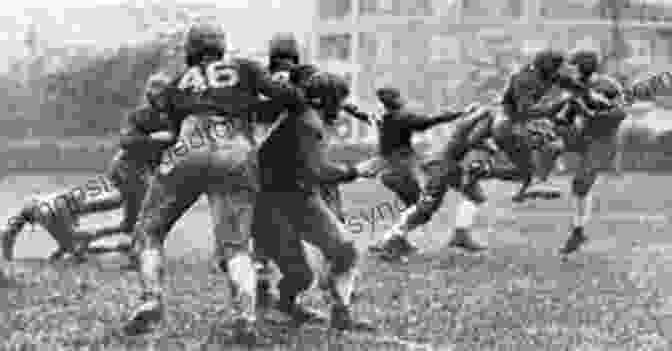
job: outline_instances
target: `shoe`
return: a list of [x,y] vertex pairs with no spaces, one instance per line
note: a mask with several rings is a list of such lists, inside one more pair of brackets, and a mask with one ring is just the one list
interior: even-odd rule
[[320,311],[305,307],[297,303],[280,303],[278,306],[278,310],[288,315],[292,320],[295,325],[298,326],[308,323],[321,324],[325,323],[330,319],[325,314]]
[[400,235],[394,235],[384,242],[377,245],[377,251],[375,251],[379,256],[382,259],[389,262],[406,261],[407,257],[418,250],[416,246],[411,243],[408,239]]
[[256,344],[259,339],[260,335],[257,326],[256,319],[242,315],[237,315],[234,320],[233,327],[234,338],[236,343],[246,345],[252,345]]
[[365,320],[357,320],[353,319],[350,310],[348,306],[340,305],[333,305],[331,312],[331,321],[330,328],[340,331],[353,331],[372,332],[376,331],[376,329],[372,322]]
[[163,320],[164,309],[160,297],[148,294],[141,297],[142,302],[134,310],[128,322],[123,327],[123,331],[125,335],[132,336],[148,333]]
[[478,252],[483,251],[487,249],[487,247],[475,241],[471,235],[470,235],[468,230],[464,229],[455,229],[454,235],[452,240],[448,244],[449,247],[458,248],[470,252]]
[[563,248],[560,249],[560,254],[565,256],[575,252],[581,248],[588,240],[588,237],[584,233],[582,227],[577,227],[573,229],[573,230],[570,236],[566,242]]

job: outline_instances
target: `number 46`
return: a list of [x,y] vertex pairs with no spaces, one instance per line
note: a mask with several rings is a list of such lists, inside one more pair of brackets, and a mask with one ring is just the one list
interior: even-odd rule
[[216,61],[209,64],[205,68],[205,76],[204,76],[200,67],[193,67],[184,74],[178,85],[178,89],[185,90],[190,89],[196,92],[202,92],[209,88],[228,88],[237,85],[240,79],[237,69],[226,62],[222,61]]

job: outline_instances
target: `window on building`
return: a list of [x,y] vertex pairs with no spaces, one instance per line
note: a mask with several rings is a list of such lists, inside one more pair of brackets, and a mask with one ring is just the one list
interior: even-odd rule
[[455,15],[456,11],[456,6],[459,0],[432,0],[432,5],[431,3],[433,14],[437,16],[450,16]]
[[653,41],[644,39],[634,39],[627,41],[631,49],[631,56],[628,61],[635,64],[652,64],[653,60]]
[[604,13],[607,9],[608,5],[606,0],[542,0],[540,11],[540,15],[543,17],[557,19],[587,19],[604,17]]
[[378,47],[378,43],[376,33],[372,32],[359,32],[359,57],[362,62],[371,62],[375,61],[377,57]]
[[393,33],[387,32],[378,32],[377,35],[378,40],[376,61],[379,63],[390,63],[394,62],[394,47],[393,45],[394,37]]
[[319,17],[322,19],[334,19],[343,18],[347,16],[351,13],[351,0],[319,0],[318,5]]
[[408,16],[430,16],[434,13],[432,4],[432,0],[404,0],[399,3],[401,7],[401,14]]
[[325,60],[330,59],[345,61],[349,60],[351,56],[351,34],[330,34],[321,36],[319,40],[319,58]]
[[374,14],[376,13],[377,4],[377,0],[360,0],[359,5],[359,10],[361,15],[365,15]]
[[672,31],[668,30],[657,30],[659,44],[660,46],[660,50],[658,50],[658,54],[663,57],[663,61],[668,63],[672,63]]
[[380,13],[388,14],[392,14],[394,11],[396,6],[395,5],[395,1],[398,5],[398,0],[378,0],[378,4],[377,9]]
[[[363,15],[401,15],[401,8],[402,4],[408,4],[403,2],[408,0],[360,0],[360,13]],[[417,0],[409,0],[412,1],[419,1]],[[330,0],[323,0],[328,1]]]
[[436,35],[431,37],[429,44],[430,50],[430,62],[458,62],[461,54],[461,43],[458,37],[445,35]]
[[518,18],[522,16],[523,10],[523,0],[463,0],[463,16],[484,17],[497,17],[501,16]]

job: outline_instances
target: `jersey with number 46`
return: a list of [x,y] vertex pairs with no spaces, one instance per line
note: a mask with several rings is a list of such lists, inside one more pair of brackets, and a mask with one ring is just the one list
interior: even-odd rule
[[272,79],[271,75],[259,64],[251,60],[240,58],[227,58],[218,61],[214,61],[191,67],[177,76],[170,88],[166,89],[172,110],[174,118],[180,119],[192,114],[198,114],[211,113],[245,117],[260,103],[260,94],[265,96],[288,108],[296,108],[303,105],[304,99],[300,90],[287,82],[280,80]]

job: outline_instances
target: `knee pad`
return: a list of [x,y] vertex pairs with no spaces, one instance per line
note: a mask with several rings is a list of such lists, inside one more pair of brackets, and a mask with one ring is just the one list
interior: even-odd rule
[[357,250],[352,242],[346,242],[333,258],[331,256],[332,266],[331,273],[336,275],[345,273],[349,271],[356,266],[359,256]]

